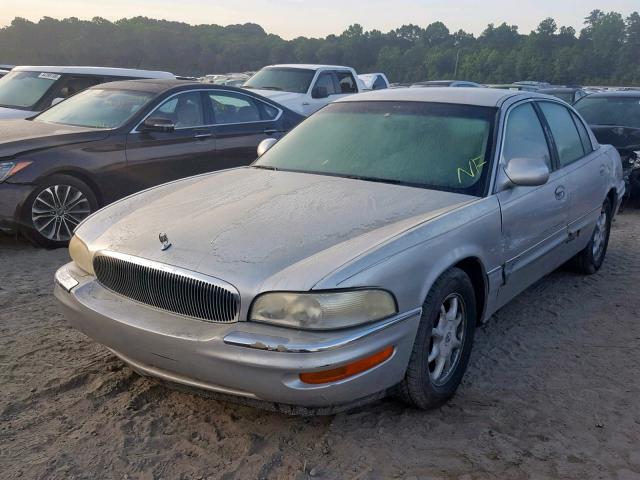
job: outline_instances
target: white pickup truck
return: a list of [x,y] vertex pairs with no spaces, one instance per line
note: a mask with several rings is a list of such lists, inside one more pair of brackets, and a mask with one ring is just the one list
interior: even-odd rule
[[366,89],[353,68],[341,66],[296,64],[266,66],[251,77],[243,86],[275,101],[294,111],[306,116],[310,115],[332,101],[350,94],[360,93]]

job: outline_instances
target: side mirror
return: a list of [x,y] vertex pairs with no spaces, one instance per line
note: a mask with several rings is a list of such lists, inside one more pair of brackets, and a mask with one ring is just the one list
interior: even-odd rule
[[329,96],[328,92],[327,87],[321,86],[317,86],[313,88],[312,93],[312,98],[317,99],[321,99],[326,98]]
[[261,141],[257,148],[257,153],[258,157],[260,157],[270,149],[278,140],[274,138],[268,138]]
[[146,132],[162,132],[167,133],[175,131],[175,125],[172,120],[164,118],[147,118],[141,126],[140,130]]
[[53,106],[65,100],[65,98],[59,97],[55,98],[54,98],[51,103],[51,106]]
[[504,169],[506,176],[511,184],[519,186],[540,186],[546,184],[550,175],[549,169],[544,159],[540,158],[530,158],[518,157],[510,160]]

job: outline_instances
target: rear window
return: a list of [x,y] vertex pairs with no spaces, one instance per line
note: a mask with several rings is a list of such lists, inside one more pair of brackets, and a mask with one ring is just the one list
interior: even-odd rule
[[581,114],[588,124],[594,125],[627,126],[627,127],[640,128],[640,96],[622,96],[602,97],[588,96],[579,100],[575,105],[576,110]]

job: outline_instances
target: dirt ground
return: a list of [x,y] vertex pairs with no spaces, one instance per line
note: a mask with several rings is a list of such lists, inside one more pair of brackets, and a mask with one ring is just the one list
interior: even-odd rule
[[640,479],[640,210],[634,209],[619,216],[613,231],[608,256],[602,271],[588,278],[560,270],[535,284],[477,331],[470,367],[457,396],[441,410],[428,412],[417,411],[389,398],[354,412],[315,418],[292,417],[216,401],[175,391],[138,376],[103,348],[69,327],[59,312],[51,292],[53,271],[67,260],[67,252],[38,250],[8,238],[0,238],[0,477],[39,479],[100,478],[137,479],[252,479],[265,478],[388,479],[487,479],[597,478],[623,480]]

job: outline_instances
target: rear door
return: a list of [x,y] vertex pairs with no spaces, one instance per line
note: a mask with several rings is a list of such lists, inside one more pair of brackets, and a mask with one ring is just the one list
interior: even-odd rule
[[533,102],[529,101],[515,106],[507,113],[499,168],[504,168],[511,158],[526,157],[544,158],[551,172],[549,181],[545,185],[534,187],[517,186],[505,188],[497,193],[502,213],[502,245],[504,268],[504,284],[499,293],[499,302],[501,306],[534,282],[560,265],[566,260],[566,250],[568,211],[570,206],[569,179],[566,172],[557,169],[551,141],[545,131]]
[[139,124],[128,136],[126,147],[128,169],[134,191],[212,170],[212,160],[215,154],[215,140],[213,134],[213,128],[208,120],[204,100],[204,92],[200,90],[192,90],[174,94],[163,101],[145,118],[160,118],[172,121],[175,126],[174,132],[142,132]]
[[283,112],[278,108],[250,95],[230,90],[217,90],[213,89],[206,92],[205,97],[214,125],[213,132],[216,139],[216,153],[210,165],[211,169],[215,170],[247,165],[254,161],[257,156],[256,150],[260,142],[267,138],[279,138],[284,135],[280,118]]
[[[575,113],[563,105],[554,102],[540,101],[538,103],[547,123],[558,154],[559,170],[570,178],[572,203],[569,212],[569,239],[574,240],[580,235],[582,240],[573,245],[575,251],[581,250],[590,237],[600,212],[602,204],[607,193],[607,183],[606,179],[610,176],[608,159],[604,157],[600,150],[594,151],[590,138],[582,121]],[[586,233],[581,235],[586,228]]]

